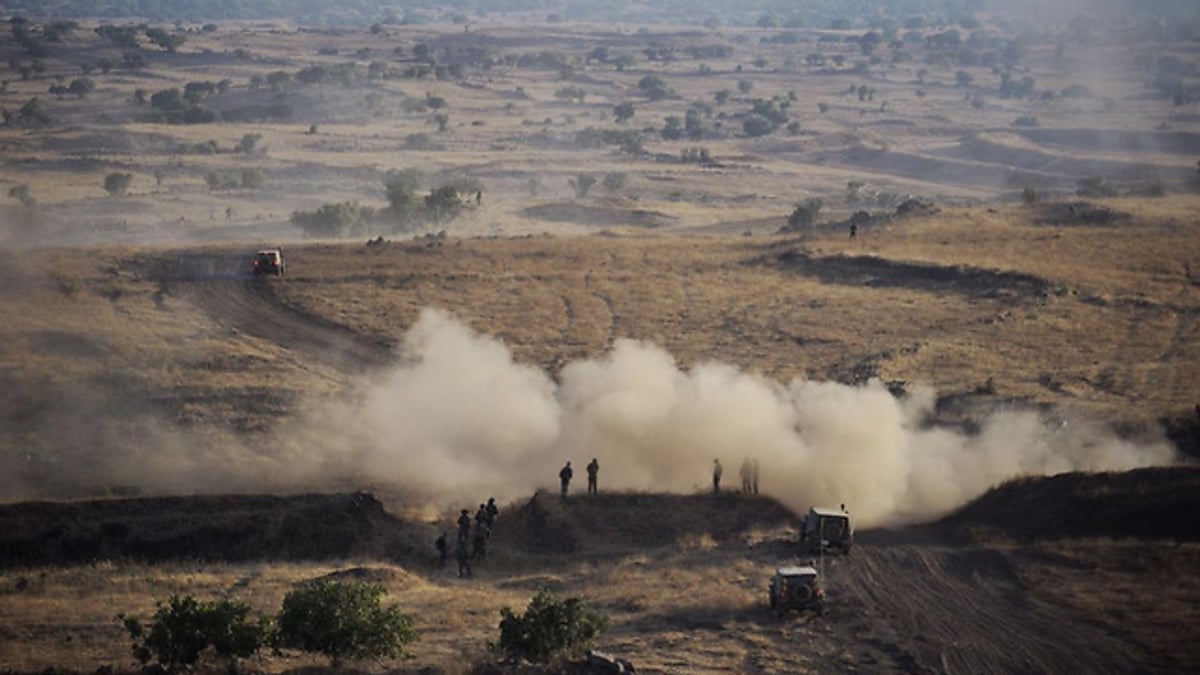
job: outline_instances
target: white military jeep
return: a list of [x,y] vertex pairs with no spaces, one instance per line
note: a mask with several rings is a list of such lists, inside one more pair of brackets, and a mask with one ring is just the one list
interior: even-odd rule
[[800,534],[800,544],[810,553],[830,552],[836,550],[842,553],[849,553],[853,545],[853,522],[849,513],[844,510],[814,507],[809,510],[802,524]]
[[769,605],[771,609],[780,614],[792,609],[799,610],[813,609],[820,617],[825,614],[825,594],[817,569],[811,565],[802,566],[784,566],[777,569],[769,584]]

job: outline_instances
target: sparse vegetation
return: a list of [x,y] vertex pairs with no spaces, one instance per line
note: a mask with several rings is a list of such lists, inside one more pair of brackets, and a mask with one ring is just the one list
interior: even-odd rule
[[23,207],[31,209],[37,207],[37,200],[32,196],[28,184],[19,184],[10,188],[7,193],[9,197],[17,200]]
[[1117,195],[1117,189],[1099,176],[1089,176],[1078,180],[1076,194],[1083,197],[1089,197],[1093,198],[1102,197],[1113,197]]
[[590,174],[582,173],[567,181],[573,190],[577,199],[583,199],[587,196],[591,188],[597,181],[596,177]]
[[[557,392],[573,385],[576,362],[601,362],[626,338],[662,346],[687,377],[723,362],[771,383],[878,380],[894,393],[929,384],[937,390],[930,424],[954,417],[952,434],[973,435],[988,408],[1047,415],[1061,402],[1136,435],[1171,415],[1171,438],[1195,438],[1196,196],[1194,6],[1177,22],[1160,5],[1152,17],[1123,16],[1120,9],[1044,22],[1002,8],[907,7],[873,1],[853,11],[836,3],[768,6],[690,3],[682,20],[669,2],[522,7],[520,28],[504,1],[480,4],[291,3],[286,21],[261,17],[280,3],[229,2],[192,9],[177,22],[178,3],[14,0],[10,14],[68,12],[86,5],[77,24],[37,18],[4,26],[0,179],[0,480],[5,499],[157,494],[203,474],[207,486],[250,490],[315,442],[339,487],[358,488],[359,466],[342,447],[370,452],[363,428],[326,447],[297,418],[331,400],[352,406],[409,363],[391,347],[415,321],[420,307],[446,307],[511,350],[513,363],[548,376]],[[158,546],[155,532],[128,519],[69,527],[4,549],[14,556],[52,549],[79,556],[69,567],[12,567],[0,574],[0,664],[17,673],[130,668],[129,647],[112,620],[114,605],[153,615],[152,598],[233,598],[257,610],[316,577],[380,579],[406,609],[421,614],[413,660],[372,664],[372,669],[465,672],[485,641],[495,638],[498,607],[524,605],[540,583],[586,597],[622,624],[598,646],[629,657],[644,671],[802,672],[827,661],[845,669],[1018,671],[1026,663],[1079,664],[1077,670],[1195,671],[1198,651],[1186,614],[1195,555],[1187,541],[1141,551],[1134,541],[897,542],[832,575],[830,623],[758,621],[766,555],[783,544],[772,525],[723,539],[710,525],[757,500],[722,495],[677,514],[698,522],[642,539],[647,523],[674,509],[621,514],[648,496],[620,493],[620,472],[601,473],[601,496],[593,503],[543,501],[552,543],[571,553],[547,553],[526,496],[504,510],[493,563],[470,582],[452,583],[427,563],[434,529],[409,493],[386,495],[407,517],[387,526],[385,551],[315,560],[265,557],[247,563],[196,553],[177,564],[97,554],[93,546]],[[928,567],[951,575],[952,584],[965,601],[936,611],[916,642],[890,628],[909,610],[857,572],[896,567],[894,556],[929,555]],[[240,278],[256,249],[288,249],[288,276],[251,282]],[[311,668],[316,658],[261,650],[251,663],[228,665],[266,673]],[[128,172],[131,198],[105,198],[106,174]],[[292,518],[266,519],[281,546],[298,544]],[[837,610],[874,598],[851,636]],[[180,538],[160,548],[191,551],[227,537]],[[190,469],[218,447],[230,471]],[[201,652],[196,671],[224,670],[211,644]],[[978,594],[953,584],[961,572],[981,575]],[[387,438],[390,447],[415,448],[406,426]],[[146,468],[177,459],[157,480],[140,481]],[[146,33],[186,37],[172,52]],[[905,207],[924,194],[945,212]],[[368,476],[372,489],[398,490],[377,471]],[[986,625],[1013,626],[1014,635],[997,642]],[[234,526],[227,546],[259,541]],[[679,490],[703,482],[706,457]],[[352,238],[304,245],[293,237]],[[1142,576],[1181,582],[1154,588]]]
[[314,211],[296,211],[292,213],[291,222],[302,230],[308,237],[341,238],[364,235],[368,223],[373,219],[375,212],[372,208],[362,206],[356,200],[323,205]]

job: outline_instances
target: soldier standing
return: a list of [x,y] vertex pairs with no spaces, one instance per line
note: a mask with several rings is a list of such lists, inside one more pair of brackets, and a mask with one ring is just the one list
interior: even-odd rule
[[745,458],[741,466],[739,473],[741,480],[742,490],[743,494],[750,494],[752,489],[752,464],[750,458]]
[[561,494],[564,499],[567,495],[570,481],[573,476],[573,472],[570,461],[568,461],[565,466],[561,469],[559,474],[561,485]]
[[753,458],[751,461],[751,479],[752,485],[751,485],[753,494],[757,495],[759,492],[759,462],[757,458]]
[[495,520],[498,515],[498,508],[495,502],[495,497],[490,497],[486,505],[486,510],[487,518],[486,523],[489,529],[489,533],[490,535],[490,530],[494,525]]
[[472,557],[481,560],[485,560],[486,556],[486,544],[489,534],[489,529],[485,523],[479,523],[475,528],[473,540],[473,550]]
[[442,531],[435,541],[435,547],[438,553],[438,569],[444,569],[445,567],[448,555],[447,531]]
[[593,458],[587,466],[588,482],[588,494],[597,494],[597,482],[599,466],[596,458]]
[[723,468],[718,459],[714,459],[713,474],[712,481],[713,479],[713,488],[714,494],[720,493],[720,483],[723,472]]
[[462,509],[461,513],[457,521],[458,527],[458,532],[457,539],[461,542],[466,541],[469,537],[471,520],[467,509]]
[[456,544],[456,558],[458,565],[458,578],[470,578],[472,574],[471,568],[469,562],[469,556],[468,543],[466,539],[460,537]]
[[486,504],[480,504],[474,518],[476,528],[486,527],[488,518]]

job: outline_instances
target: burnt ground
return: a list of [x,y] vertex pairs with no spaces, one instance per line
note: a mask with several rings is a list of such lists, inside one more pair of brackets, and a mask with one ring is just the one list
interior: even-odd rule
[[971,297],[998,297],[1029,301],[1035,301],[1049,291],[1051,284],[1045,279],[1025,273],[987,269],[970,266],[950,266],[891,260],[874,256],[828,255],[814,255],[792,246],[775,255],[773,263],[780,268],[798,274],[814,278],[826,284],[903,288],[938,293],[953,293]]

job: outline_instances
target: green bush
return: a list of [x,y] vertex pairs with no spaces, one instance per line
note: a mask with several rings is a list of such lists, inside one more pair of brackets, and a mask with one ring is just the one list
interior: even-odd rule
[[144,630],[140,622],[135,618],[121,616],[123,624],[133,640],[133,655],[143,663],[149,662],[152,658],[164,667],[171,670],[196,663],[202,653],[211,646],[218,655],[230,658],[247,657],[256,653],[264,643],[268,628],[267,619],[251,620],[248,605],[229,600],[202,602],[190,596],[172,596],[165,607],[160,603],[148,631]]
[[585,608],[581,600],[575,597],[559,600],[543,590],[533,598],[523,615],[516,614],[508,607],[501,609],[500,636],[496,648],[510,658],[528,660],[532,662],[545,663],[557,658],[576,656],[591,648],[599,634],[607,628],[607,620],[601,615]]
[[288,594],[284,599],[278,622],[277,642],[279,646],[320,653],[331,658],[335,664],[346,658],[373,658],[402,656],[404,647],[415,641],[414,619],[394,606],[382,607],[379,598],[387,592],[382,586],[360,582],[345,582],[318,580]]
[[225,172],[209,171],[205,177],[206,184],[211,191],[237,189],[241,184],[241,180],[237,173],[229,172]]
[[375,209],[363,206],[354,201],[321,205],[316,211],[294,211],[291,217],[291,222],[302,230],[307,236],[318,237],[343,237],[360,235],[364,230],[367,223],[375,217]]

